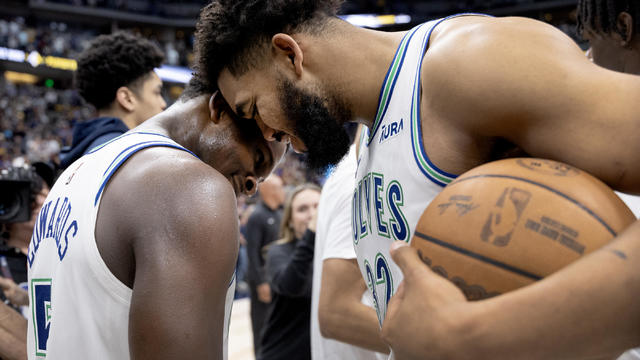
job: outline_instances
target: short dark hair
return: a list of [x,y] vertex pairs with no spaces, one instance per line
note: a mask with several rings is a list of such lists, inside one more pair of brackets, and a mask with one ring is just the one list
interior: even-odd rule
[[75,77],[75,82],[81,96],[98,109],[102,109],[110,105],[115,99],[117,89],[123,86],[132,86],[134,82],[141,79],[150,73],[155,68],[160,66],[164,60],[164,56],[161,50],[152,42],[125,32],[117,32],[109,35],[102,35],[92,40],[88,48],[81,53],[77,59],[78,65]]
[[272,36],[280,32],[305,31],[319,30],[323,25],[322,20],[336,15],[343,0],[214,0],[202,9],[197,23],[194,43],[196,76],[209,87],[209,91],[215,91],[217,78],[222,69],[228,68],[234,76],[241,75],[253,66],[257,65],[260,60],[249,55],[251,51],[268,43]]
[[185,100],[189,100],[202,95],[212,93],[208,88],[206,84],[202,82],[200,78],[196,76],[192,76],[189,82],[186,86],[180,97],[181,99]]
[[618,15],[622,12],[627,12],[633,17],[634,25],[634,34],[640,23],[640,4],[635,0],[579,0],[577,10],[577,28],[578,34],[582,34],[586,26],[590,27],[591,29],[605,33],[615,31],[623,35],[622,31],[616,27],[617,19]]

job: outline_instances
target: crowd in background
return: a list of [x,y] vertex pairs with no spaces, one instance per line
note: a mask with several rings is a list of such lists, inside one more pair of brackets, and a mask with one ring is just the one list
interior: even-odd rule
[[93,115],[91,109],[85,106],[75,90],[64,90],[35,86],[27,84],[15,84],[0,77],[0,132],[0,168],[5,168],[11,166],[19,166],[40,161],[55,161],[60,151],[61,147],[70,144],[73,124],[88,119]]
[[[101,33],[95,28],[84,27],[76,24],[72,25],[64,22],[50,21],[31,21],[22,17],[16,17],[7,19],[0,18],[0,47],[22,50],[27,53],[36,51],[43,56],[52,56],[76,59],[79,53],[86,49],[90,41]],[[166,64],[176,66],[183,66],[187,67],[191,64],[193,57],[192,49],[193,41],[193,33],[181,30],[159,32],[150,28],[134,28],[126,30],[140,35],[156,43],[165,53]]]

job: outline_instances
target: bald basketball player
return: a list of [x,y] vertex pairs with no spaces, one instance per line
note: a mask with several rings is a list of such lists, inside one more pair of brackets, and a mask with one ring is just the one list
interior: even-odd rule
[[[201,11],[196,46],[199,76],[221,91],[233,110],[243,118],[255,119],[266,139],[290,141],[295,149],[307,152],[310,165],[319,167],[339,160],[348,151],[348,138],[340,126],[357,118],[369,128],[359,159],[353,202],[352,226],[359,267],[374,299],[380,324],[385,319],[389,302],[404,275],[389,255],[389,245],[395,240],[409,242],[420,214],[437,193],[457,175],[485,162],[505,157],[529,155],[563,161],[590,172],[618,190],[640,193],[640,104],[640,77],[610,71],[591,63],[568,36],[548,24],[524,18],[494,18],[473,15],[455,16],[422,24],[407,32],[388,33],[357,28],[334,17],[339,1],[214,1]],[[468,315],[471,311],[455,312],[457,302],[442,317],[429,306],[446,295],[433,291],[413,296],[383,329],[398,358],[463,358],[471,355],[492,358],[550,358],[615,354],[640,343],[640,308],[630,300],[640,297],[640,275],[636,267],[640,243],[634,240],[633,229],[608,248],[575,264],[586,271],[563,272],[530,288],[527,298],[510,294],[493,302],[512,301],[503,307],[474,304],[467,307],[487,309]],[[400,262],[409,273],[428,272],[421,262]],[[437,339],[444,353],[434,352],[433,330],[443,334],[450,330],[455,335]],[[477,336],[483,341],[466,338],[454,331]],[[586,296],[574,296],[579,289],[593,292]],[[574,332],[564,325],[571,322],[580,328]],[[554,285],[553,279],[560,278],[563,286]],[[401,251],[415,256],[411,249]]]
[[238,226],[235,194],[253,194],[261,180],[268,175],[283,155],[285,145],[265,141],[254,123],[237,121],[219,93],[212,96],[192,87],[177,103],[133,130],[92,151],[75,162],[59,177],[39,214],[28,252],[30,305],[32,309],[28,323],[28,359],[47,357],[51,359],[226,359],[226,339],[235,282],[234,271],[238,247]]

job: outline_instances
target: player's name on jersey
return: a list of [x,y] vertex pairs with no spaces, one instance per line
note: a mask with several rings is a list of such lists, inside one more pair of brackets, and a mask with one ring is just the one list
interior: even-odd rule
[[353,200],[352,224],[354,243],[356,244],[363,238],[375,231],[378,235],[397,240],[408,241],[410,238],[408,223],[402,211],[404,203],[404,196],[402,186],[397,180],[393,180],[385,184],[384,174],[370,172],[358,181]]
[[44,240],[55,240],[58,255],[61,262],[67,251],[68,244],[78,233],[78,222],[74,219],[70,220],[71,211],[72,207],[70,201],[67,197],[58,197],[57,199],[48,201],[41,209],[35,224],[33,233],[29,247],[28,256],[28,263],[30,268],[40,247],[40,243]]

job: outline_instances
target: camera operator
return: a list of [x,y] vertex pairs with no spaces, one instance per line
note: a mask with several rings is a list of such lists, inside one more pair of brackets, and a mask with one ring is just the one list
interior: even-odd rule
[[[26,359],[26,319],[13,309],[25,315],[29,304],[27,289],[27,250],[34,227],[37,215],[41,208],[52,184],[54,179],[54,171],[52,167],[44,163],[37,163],[29,167],[18,167],[0,170],[0,189],[5,195],[0,203],[0,224],[1,228],[0,247],[0,285],[2,299],[5,303],[0,303],[0,358],[5,359]],[[24,221],[17,216],[12,216],[11,205],[16,203],[20,204],[21,209],[14,209],[15,213],[22,214],[26,212],[28,219]],[[24,197],[29,200],[25,202],[16,201],[15,197],[21,196],[20,191],[25,191],[29,193]],[[17,182],[28,183],[28,188],[16,190],[13,186]]]

